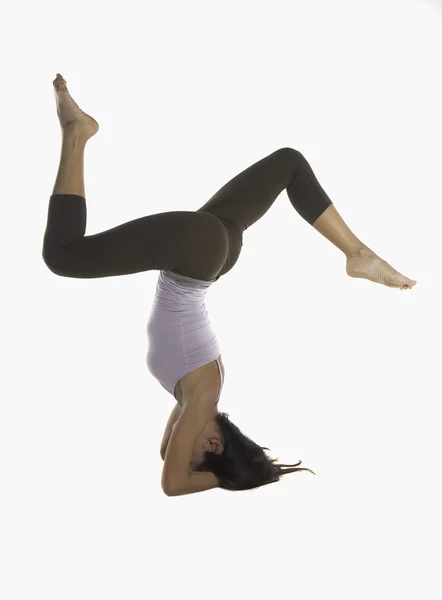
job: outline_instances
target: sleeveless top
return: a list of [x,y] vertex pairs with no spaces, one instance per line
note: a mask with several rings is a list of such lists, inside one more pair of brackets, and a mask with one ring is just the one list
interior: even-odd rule
[[148,349],[146,360],[148,370],[175,399],[175,386],[181,378],[198,368],[216,360],[221,380],[220,389],[216,402],[219,400],[223,384],[223,377],[218,357],[221,353],[219,343],[211,325],[205,301],[208,288],[217,280],[205,281],[184,276],[168,270],[160,271],[151,313],[147,325]]

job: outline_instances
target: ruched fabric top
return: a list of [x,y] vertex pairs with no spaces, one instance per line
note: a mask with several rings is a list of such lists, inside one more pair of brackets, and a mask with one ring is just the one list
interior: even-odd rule
[[206,297],[207,291],[214,281],[206,281],[188,277],[169,271],[160,271],[156,291],[150,316],[147,325],[148,349],[146,360],[149,371],[167,391],[175,397],[175,386],[180,379],[192,371],[217,359],[221,385],[216,402],[218,403],[223,384],[222,372],[218,359],[221,353],[218,340],[212,328],[206,306]]

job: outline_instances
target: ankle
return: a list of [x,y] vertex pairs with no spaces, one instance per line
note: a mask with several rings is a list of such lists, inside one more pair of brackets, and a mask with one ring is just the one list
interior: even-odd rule
[[90,136],[86,130],[80,126],[75,122],[70,122],[62,127],[62,143],[67,145],[67,146],[75,149],[79,147],[84,149],[85,146]]
[[372,250],[363,244],[361,245],[353,248],[346,252],[345,253],[347,259],[350,258],[366,256],[372,255],[374,254]]

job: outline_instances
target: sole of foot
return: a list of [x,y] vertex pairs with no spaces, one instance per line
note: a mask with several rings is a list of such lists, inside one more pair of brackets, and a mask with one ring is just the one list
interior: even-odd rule
[[66,82],[61,74],[57,74],[56,78],[53,82],[57,106],[57,112],[63,132],[74,132],[80,134],[84,139],[88,139],[97,133],[99,129],[99,124],[94,118],[84,112],[72,98],[68,90]]
[[389,287],[402,289],[411,289],[417,282],[404,276],[391,267],[388,263],[369,250],[364,250],[353,253],[347,256],[347,260],[346,271],[349,276],[357,278],[365,278],[371,281],[385,285]]

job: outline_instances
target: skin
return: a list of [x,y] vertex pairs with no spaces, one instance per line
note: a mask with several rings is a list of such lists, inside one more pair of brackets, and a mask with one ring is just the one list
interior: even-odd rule
[[[218,369],[213,360],[212,362],[194,371],[182,379],[177,387],[177,400],[183,409],[187,405],[195,405],[203,402],[207,402],[206,416],[207,422],[200,432],[194,443],[192,454],[190,458],[190,469],[195,471],[197,466],[203,462],[205,452],[210,451],[220,454],[224,450],[222,434],[216,422],[216,416],[218,413],[218,405],[216,402],[220,388],[220,377]],[[224,367],[220,356],[219,358],[223,374],[224,374]]]
[[[211,406],[207,424],[196,439],[191,458],[190,465],[191,470],[196,470],[196,467],[203,462],[204,454],[207,451],[218,453],[222,453],[224,449],[222,435],[219,427],[216,422],[216,416],[219,411],[216,402],[220,388],[221,381],[218,367],[213,360],[212,362],[199,368],[182,378],[177,386],[176,394],[178,403],[182,406],[190,399],[203,397],[208,399]],[[224,378],[225,372],[221,355],[218,358]]]
[[[195,442],[190,462],[190,469],[194,471],[198,465],[203,462],[205,452],[210,451],[220,455],[224,451],[223,441],[223,437],[219,428],[215,421],[215,417],[214,415],[199,435]],[[218,412],[215,406],[214,414]]]
[[[64,78],[59,74],[53,82],[59,120],[62,134],[62,145],[60,163],[52,194],[73,194],[86,197],[84,181],[84,152],[88,140],[98,132],[99,124],[94,118],[82,111],[70,95]],[[400,289],[411,289],[417,282],[402,275],[377,255],[354,235],[340,216],[334,205],[330,205],[311,226],[346,255],[346,271],[349,276],[357,278],[364,278],[383,285]],[[187,447],[191,439],[193,445],[188,448],[188,463],[194,467],[201,462],[205,450],[223,452],[222,436],[215,422],[216,408],[213,404],[212,388],[220,383],[218,378],[212,375],[202,385],[185,391],[184,415],[179,417],[172,431],[170,442],[180,439],[180,443]],[[193,473],[191,478],[183,466],[179,482],[173,488],[173,495],[204,490],[214,486],[209,473]],[[173,455],[176,448],[167,449],[165,460],[165,467],[168,454]],[[182,461],[178,452],[175,456],[178,463]],[[201,428],[197,432],[195,422]]]
[[[220,485],[216,476],[210,472],[194,472],[190,467],[195,445],[198,439],[205,436],[206,427],[211,428],[213,419],[216,409],[216,397],[212,394],[208,396],[205,389],[201,388],[190,396],[184,396],[182,411],[172,431],[165,455],[162,477],[162,487],[166,495],[181,495],[211,489]],[[221,442],[217,446],[221,452]]]
[[[216,406],[213,411],[213,415],[199,434],[195,441],[190,459],[189,466],[192,471],[196,471],[198,465],[202,464],[204,457],[204,452],[209,451],[220,454],[224,450],[222,434],[216,422],[216,415],[218,411]],[[172,412],[166,427],[161,446],[161,458],[165,460],[166,451],[172,433],[181,414],[181,407],[177,404]]]

